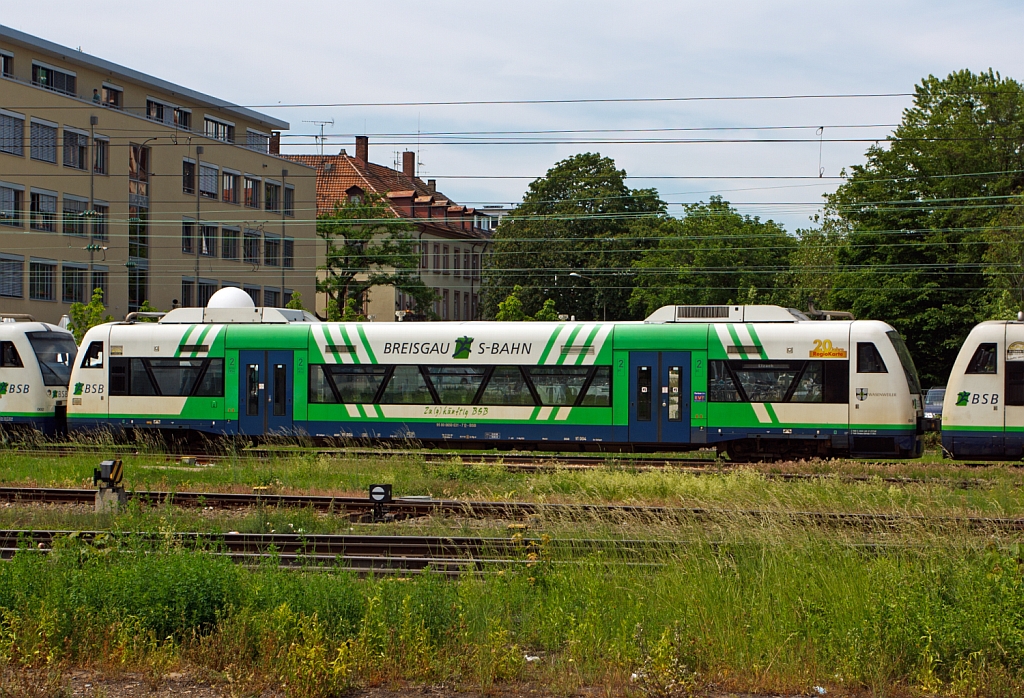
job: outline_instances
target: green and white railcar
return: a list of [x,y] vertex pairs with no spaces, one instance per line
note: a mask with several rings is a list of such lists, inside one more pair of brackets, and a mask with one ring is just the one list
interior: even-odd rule
[[13,322],[0,322],[0,427],[37,430],[49,436],[63,431],[66,426],[66,408],[69,379],[77,351],[73,336],[70,332],[46,323],[31,321]]
[[[913,365],[893,328],[879,322],[811,321],[798,313],[774,306],[669,306],[640,323],[572,322],[319,323],[301,312],[269,308],[177,309],[155,323],[114,323],[92,329],[84,338],[82,356],[73,374],[69,418],[73,426],[199,431],[216,434],[264,435],[298,433],[327,438],[402,440],[480,447],[510,445],[547,448],[681,450],[715,445],[737,458],[783,455],[863,454],[911,457],[919,454],[920,394]],[[861,373],[850,359],[855,350],[871,356],[873,373]]]
[[1020,459],[1024,453],[1024,321],[987,321],[975,326],[961,348],[947,384],[942,413],[942,440],[944,449],[955,458]]

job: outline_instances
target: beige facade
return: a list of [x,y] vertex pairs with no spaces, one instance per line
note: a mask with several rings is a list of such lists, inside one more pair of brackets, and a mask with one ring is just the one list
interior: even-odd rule
[[108,311],[118,319],[147,301],[161,311],[178,305],[202,305],[218,287],[239,286],[251,294],[258,305],[283,305],[293,291],[312,302],[315,295],[316,239],[315,232],[316,170],[270,153],[287,123],[43,40],[0,26],[0,313],[28,313],[41,320],[57,323],[75,301],[87,302],[94,287],[104,288]]

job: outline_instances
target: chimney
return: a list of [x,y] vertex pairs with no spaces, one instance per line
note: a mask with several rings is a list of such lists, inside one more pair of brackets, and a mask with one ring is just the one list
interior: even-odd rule
[[368,136],[356,136],[356,145],[355,143],[356,151],[356,159],[361,160],[364,164],[368,163]]
[[402,155],[402,170],[405,175],[411,178],[415,177],[415,153],[411,151],[405,151]]
[[436,193],[436,179],[428,179],[427,184],[427,190],[432,193]]
[[269,141],[269,154],[276,155],[280,155],[281,134],[280,131],[272,131]]

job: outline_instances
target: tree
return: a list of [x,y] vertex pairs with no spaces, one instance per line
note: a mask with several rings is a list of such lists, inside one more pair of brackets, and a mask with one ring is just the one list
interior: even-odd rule
[[540,321],[554,322],[559,320],[559,314],[555,308],[555,301],[552,299],[546,299],[543,304],[542,308],[535,314],[534,319]]
[[285,304],[285,308],[292,309],[301,310],[305,310],[301,297],[301,292],[294,291],[289,301]]
[[361,200],[336,203],[331,213],[318,216],[317,235],[326,242],[325,264],[317,268],[325,272],[317,282],[317,291],[327,294],[328,319],[337,321],[348,314],[348,310],[363,307],[370,289],[375,286],[391,287],[412,297],[418,310],[426,314],[435,297],[433,291],[427,288],[418,275],[418,260],[409,224],[394,217],[382,198],[368,193]]
[[552,299],[558,308],[581,319],[597,318],[628,319],[635,316],[628,303],[634,277],[633,263],[649,242],[643,220],[663,218],[666,206],[652,189],[631,189],[625,185],[626,172],[616,169],[614,161],[594,153],[582,153],[555,164],[544,177],[532,182],[521,204],[501,222],[493,237],[492,252],[488,255],[483,284],[483,316],[496,317],[501,302],[518,286],[522,289],[517,295],[527,316],[539,312],[545,299]]
[[790,293],[780,281],[788,271],[790,257],[798,242],[772,221],[761,222],[757,217],[743,216],[717,195],[708,201],[687,206],[682,220],[666,218],[659,222],[656,235],[659,239],[657,245],[646,250],[633,265],[638,272],[631,300],[632,305],[643,314],[649,314],[663,305],[680,304],[786,303]]
[[522,292],[522,288],[518,284],[504,301],[499,302],[495,320],[500,321],[559,321],[559,314],[555,308],[555,300],[546,298],[541,309],[532,317],[526,314],[519,296]]
[[[144,300],[140,306],[138,312],[143,313],[159,313],[159,310],[150,304],[148,300]],[[139,317],[138,322],[157,322],[157,318],[147,317]]]
[[852,167],[850,178],[829,199],[826,216],[836,218],[849,227],[847,242],[838,252],[838,272],[831,295],[834,306],[852,310],[858,317],[885,320],[905,335],[925,383],[944,383],[961,344],[974,324],[985,317],[996,295],[985,275],[986,230],[1008,197],[1024,188],[1024,93],[1020,84],[991,71],[977,75],[964,69],[941,80],[931,75],[916,87],[913,106],[904,112],[902,122],[884,144],[868,148],[866,164]]
[[76,344],[80,344],[86,333],[90,328],[113,320],[112,316],[106,313],[106,309],[103,300],[103,292],[101,288],[94,288],[90,303],[84,304],[77,302],[71,304],[69,311],[70,320],[69,329],[74,335]]

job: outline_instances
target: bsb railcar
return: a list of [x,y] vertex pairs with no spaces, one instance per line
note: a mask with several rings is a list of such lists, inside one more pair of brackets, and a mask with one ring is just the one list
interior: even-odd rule
[[70,332],[46,323],[31,321],[14,322],[12,317],[0,322],[0,428],[7,430],[37,430],[50,437],[66,429],[66,409],[68,383],[77,352],[74,337]]
[[1018,459],[1024,456],[1024,321],[987,321],[975,326],[961,348],[947,384],[942,411],[942,441],[944,450],[955,458]]
[[916,371],[899,335],[885,323],[869,321],[811,321],[797,312],[774,306],[667,306],[640,323],[321,323],[301,312],[270,308],[189,308],[172,310],[157,323],[112,323],[90,329],[73,372],[69,424],[73,428],[184,430],[231,435],[305,434],[325,438],[401,440],[480,448],[499,446],[593,450],[683,450],[714,446],[737,459],[801,455],[919,456],[922,406]]

